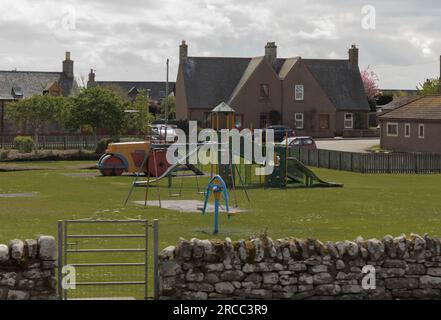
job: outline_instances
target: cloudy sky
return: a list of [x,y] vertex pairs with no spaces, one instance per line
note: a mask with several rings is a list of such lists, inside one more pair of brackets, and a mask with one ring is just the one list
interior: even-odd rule
[[125,0],[85,0],[67,1],[45,0],[0,0],[0,70],[36,70],[51,71],[60,70],[65,51],[71,51],[75,64],[76,75],[86,77],[90,68],[96,69],[97,80],[165,80],[165,59],[170,57],[170,79],[175,80],[178,60],[178,47],[181,40],[185,39],[189,46],[189,55],[200,56],[262,56],[267,41],[275,41],[278,46],[278,56],[283,57],[300,55],[305,58],[347,58],[347,48],[354,43],[360,48],[360,68],[369,68],[378,73],[381,88],[413,88],[427,77],[439,76],[439,57],[441,53],[441,3],[437,0],[392,0],[388,1],[320,0],[273,0],[269,1],[251,0]]

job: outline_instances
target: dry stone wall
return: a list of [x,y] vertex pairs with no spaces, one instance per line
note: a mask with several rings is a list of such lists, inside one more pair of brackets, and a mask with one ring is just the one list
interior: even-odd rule
[[0,300],[43,300],[56,299],[56,281],[55,272],[57,252],[57,245],[55,239],[50,236],[40,236],[37,240],[31,239],[23,241],[21,240],[14,240],[10,241],[9,245],[0,244]]
[[397,237],[387,236],[380,240],[375,239],[365,240],[360,237],[353,241],[329,242],[325,243],[311,239],[307,240],[287,238],[274,241],[266,236],[233,242],[228,237],[225,241],[211,240],[181,240],[178,246],[167,247],[160,253],[160,299],[349,299],[441,299],[441,242],[439,238],[412,234],[409,239],[404,235]]

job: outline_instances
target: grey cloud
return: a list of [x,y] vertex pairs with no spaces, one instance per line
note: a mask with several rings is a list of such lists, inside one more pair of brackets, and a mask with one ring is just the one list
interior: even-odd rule
[[[305,0],[245,1],[221,0],[172,1],[133,0],[124,2],[113,0],[65,1],[76,9],[76,30],[65,30],[58,28],[63,12],[36,7],[35,2],[28,0],[2,0],[2,5],[15,8],[24,7],[24,12],[8,11],[7,15],[0,12],[0,69],[25,68],[47,70],[58,69],[64,51],[70,50],[76,62],[76,73],[86,76],[90,67],[97,68],[97,79],[146,80],[163,80],[165,76],[165,61],[168,56],[171,60],[171,79],[175,78],[178,55],[178,46],[181,40],[187,39],[190,55],[243,56],[254,56],[263,55],[265,42],[276,41],[281,56],[302,56],[308,58],[346,58],[348,47],[355,42],[360,48],[360,64],[363,69],[369,66],[379,74],[381,86],[396,88],[412,88],[426,77],[437,75],[441,42],[439,38],[441,5],[439,1],[393,0],[352,1],[346,0],[334,1],[318,0],[313,2]],[[368,31],[361,29],[361,7],[367,3],[372,4],[377,11],[377,30]],[[32,19],[32,10],[36,10],[39,19]],[[51,0],[44,2],[48,5],[58,3]]]

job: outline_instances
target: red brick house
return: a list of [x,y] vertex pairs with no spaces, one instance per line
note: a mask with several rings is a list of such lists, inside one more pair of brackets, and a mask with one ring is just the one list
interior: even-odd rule
[[298,135],[310,135],[318,137],[331,137],[354,131],[367,129],[367,117],[369,106],[365,95],[358,64],[358,49],[354,46],[350,47],[348,59],[336,60],[325,59],[277,58],[277,47],[272,41],[265,46],[265,55],[261,57],[247,58],[212,57],[188,57],[188,47],[184,40],[180,46],[180,60],[176,84],[176,106],[178,119],[198,120],[202,126],[210,126],[210,111],[223,100],[236,110],[236,127],[261,128],[271,124],[284,124],[294,128]]
[[380,123],[381,133],[380,137],[381,141],[381,148],[398,152],[416,152],[441,153],[441,95],[432,95],[434,96],[415,97],[402,105],[387,109],[378,117]]

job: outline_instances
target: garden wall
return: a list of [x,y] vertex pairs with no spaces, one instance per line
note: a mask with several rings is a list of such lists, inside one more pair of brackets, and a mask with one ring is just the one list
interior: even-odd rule
[[[382,240],[371,239],[366,241],[359,237],[356,241],[329,242],[325,244],[317,240],[305,240],[289,238],[274,241],[265,236],[245,241],[232,242],[228,237],[225,241],[205,240],[182,240],[177,247],[168,247],[160,253],[160,299],[363,299],[441,299],[441,241],[437,238],[412,234],[409,239],[404,235],[394,238],[388,235]],[[374,276],[376,289],[370,288],[363,284],[373,285],[372,276]]]
[[0,244],[0,300],[43,300],[56,299],[56,280],[55,273],[57,250],[57,245],[54,238],[49,236],[41,236],[36,240],[14,240],[10,241],[9,245]]

